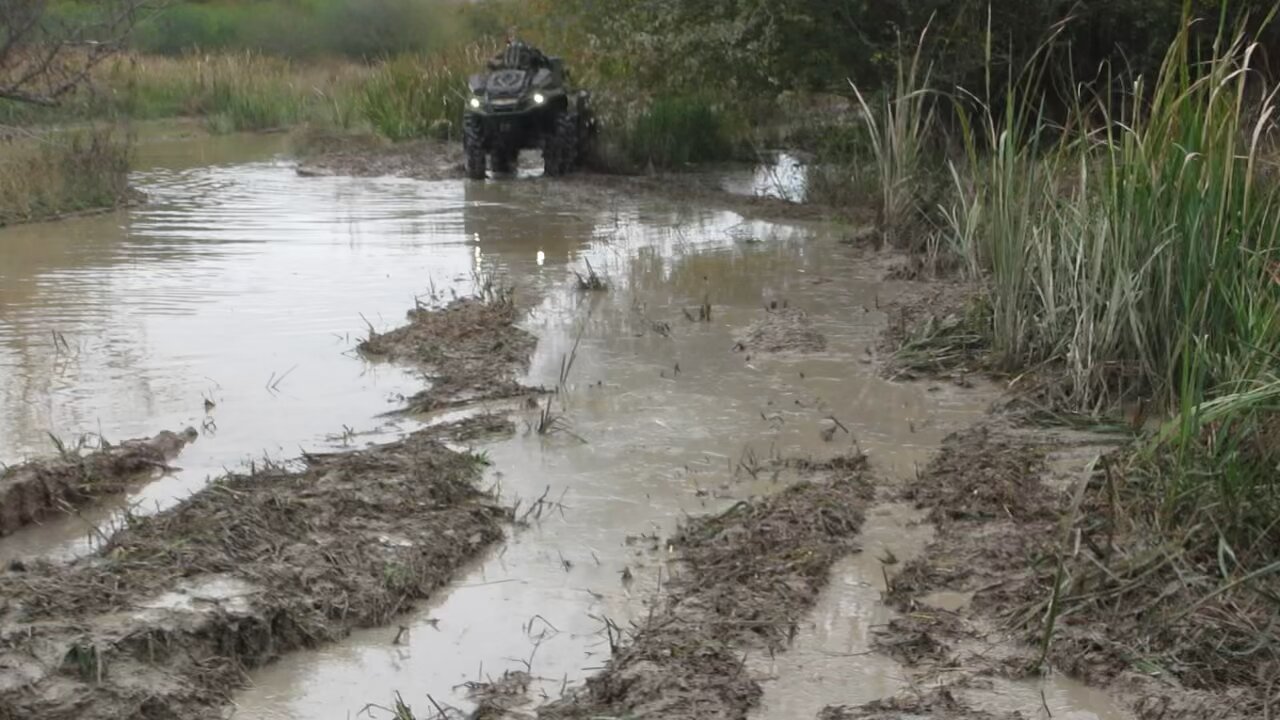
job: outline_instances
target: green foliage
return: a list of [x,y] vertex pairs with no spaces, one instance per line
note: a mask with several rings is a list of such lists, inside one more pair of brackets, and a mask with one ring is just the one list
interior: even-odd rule
[[[470,36],[469,7],[444,0],[262,0],[255,2],[216,0],[209,2],[176,2],[140,23],[134,34],[133,47],[144,53],[178,55],[193,51],[250,51],[292,58],[339,56],[360,59],[383,58],[401,54],[434,50]],[[92,12],[79,3],[66,3],[61,6],[64,14]]]
[[461,117],[464,100],[465,76],[456,73],[450,65],[443,62],[427,63],[413,57],[401,57],[382,66],[365,84],[359,105],[360,111],[376,132],[392,140],[402,140],[440,135],[443,127],[447,137]]
[[627,123],[622,144],[631,160],[642,165],[669,168],[695,163],[723,160],[730,158],[734,149],[731,139],[729,125],[721,109],[706,99],[695,96],[660,96]]
[[[605,82],[623,82],[643,89],[681,94],[693,92],[772,93],[789,88],[846,92],[850,80],[869,88],[893,82],[899,36],[916,37],[927,27],[933,28],[935,78],[944,86],[983,87],[988,73],[1021,68],[1047,38],[1055,36],[1063,68],[1076,77],[1092,78],[1103,63],[1149,75],[1158,71],[1164,50],[1180,30],[1184,2],[1207,21],[1197,25],[1192,40],[1211,41],[1219,19],[1219,0],[1113,0],[1087,3],[993,0],[701,0],[528,0],[487,4],[509,6],[503,19],[558,47],[573,48]],[[1269,0],[1244,0],[1229,3],[1227,22],[1248,16],[1256,25],[1274,4]],[[1270,56],[1280,56],[1280,30],[1270,26],[1260,38]]]
[[1188,29],[1172,43],[1160,73],[1150,82],[1139,80],[1117,113],[1110,85],[1089,96],[1082,89],[1070,111],[1067,134],[1047,122],[1034,93],[1034,72],[1008,85],[1002,98],[972,117],[960,108],[968,165],[952,169],[957,193],[946,234],[972,274],[986,283],[991,303],[989,334],[996,360],[1011,371],[1048,365],[1061,377],[1059,404],[1092,414],[1141,397],[1174,415],[1151,445],[1138,472],[1160,500],[1158,526],[1189,528],[1211,512],[1213,525],[1231,544],[1275,543],[1274,518],[1280,515],[1273,474],[1280,457],[1280,390],[1274,373],[1280,353],[1280,186],[1264,176],[1261,140],[1276,109],[1271,98],[1251,106],[1254,53],[1243,32],[1223,37],[1209,60],[1192,64],[1195,42]]

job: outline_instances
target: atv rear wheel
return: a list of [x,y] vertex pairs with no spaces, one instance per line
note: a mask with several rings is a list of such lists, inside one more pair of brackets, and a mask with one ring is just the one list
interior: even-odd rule
[[469,115],[464,118],[463,137],[463,142],[466,159],[466,173],[468,178],[475,180],[484,180],[486,176],[486,155],[483,143],[483,126],[479,117]]
[[544,147],[544,174],[553,177],[561,176],[572,170],[577,161],[578,149],[578,126],[576,113],[566,112],[559,113],[555,121],[554,133],[548,138]]

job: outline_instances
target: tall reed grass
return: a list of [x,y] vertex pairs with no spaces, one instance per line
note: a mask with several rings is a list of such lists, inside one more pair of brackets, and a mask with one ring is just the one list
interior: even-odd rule
[[1270,173],[1269,139],[1276,116],[1275,94],[1262,88],[1257,49],[1243,32],[1222,32],[1207,57],[1197,55],[1186,28],[1169,49],[1158,76],[1127,81],[1113,74],[1093,85],[1079,84],[1065,123],[1050,123],[1032,88],[1041,86],[1034,71],[1009,80],[999,100],[969,98],[957,104],[965,157],[950,167],[956,194],[946,213],[946,238],[972,276],[985,284],[990,305],[988,331],[994,361],[1011,372],[1051,367],[1059,406],[1090,413],[1106,412],[1126,402],[1140,401],[1171,418],[1140,450],[1131,474],[1157,528],[1192,533],[1194,543],[1256,549],[1279,546],[1280,458],[1280,189]]
[[447,51],[424,56],[405,56],[394,59],[378,67],[366,81],[358,97],[359,112],[375,131],[393,141],[424,137],[438,137],[445,139],[456,134],[467,96],[467,79],[470,73],[480,71],[486,60],[498,51],[496,42],[488,40],[455,47]]

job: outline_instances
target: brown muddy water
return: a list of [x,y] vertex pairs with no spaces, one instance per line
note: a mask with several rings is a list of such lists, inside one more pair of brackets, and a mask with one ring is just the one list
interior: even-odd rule
[[[620,197],[603,205],[564,185],[529,176],[485,183],[298,177],[277,137],[149,139],[135,179],[151,203],[111,215],[0,230],[0,462],[49,451],[48,433],[126,438],[194,425],[202,436],[176,460],[179,470],[143,485],[119,501],[0,540],[0,561],[29,555],[66,556],[88,550],[89,524],[110,525],[126,505],[146,513],[200,489],[210,476],[257,459],[366,444],[441,418],[385,418],[423,383],[413,371],[359,358],[352,348],[369,327],[394,328],[414,303],[469,293],[477,275],[492,273],[512,281],[534,306],[525,325],[540,339],[527,382],[555,387],[567,355],[575,356],[560,402],[567,429],[546,437],[527,430],[535,414],[514,409],[521,433],[482,447],[492,462],[490,477],[508,501],[548,498],[559,504],[398,627],[361,631],[343,643],[289,656],[255,674],[229,715],[263,719],[387,717],[368,703],[390,705],[397,692],[424,717],[435,702],[468,709],[465,683],[529,669],[534,703],[577,685],[608,659],[605,617],[625,627],[662,588],[668,535],[684,514],[710,511],[785,482],[761,470],[772,456],[830,456],[855,444],[869,452],[878,476],[891,480],[913,473],[945,435],[976,420],[994,397],[990,388],[891,383],[878,377],[870,354],[886,316],[878,309],[909,286],[884,280],[887,259],[842,245],[821,226],[778,225],[652,198]],[[862,553],[839,565],[792,654],[749,659],[766,690],[757,718],[813,717],[824,703],[858,703],[893,694],[909,684],[900,665],[868,651],[871,626],[886,621],[879,560],[886,549],[904,561],[926,544],[929,531],[908,508],[887,505],[869,512]],[[734,351],[735,341],[774,303],[804,310],[827,343],[820,353],[768,355]],[[1055,719],[1126,718],[1102,698],[1065,683],[1050,682],[1043,697]],[[1041,717],[1040,687],[1017,685],[995,692],[994,705]],[[611,286],[607,292],[578,292],[573,273],[589,261]],[[723,187],[758,191],[771,170],[726,175]],[[713,306],[710,323],[687,319],[703,301]]]

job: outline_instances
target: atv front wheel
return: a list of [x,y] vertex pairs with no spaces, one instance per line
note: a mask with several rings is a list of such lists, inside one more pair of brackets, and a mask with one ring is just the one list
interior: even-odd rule
[[518,164],[518,158],[519,150],[508,148],[498,148],[491,154],[490,161],[490,165],[495,173],[506,174],[510,174],[516,171]]
[[483,128],[480,117],[468,116],[464,118],[463,137],[463,142],[466,159],[466,173],[468,178],[475,180],[484,180],[486,176],[486,155],[483,143]]
[[553,177],[561,176],[571,171],[577,160],[578,146],[578,135],[577,118],[575,114],[570,112],[562,112],[556,118],[553,136],[547,139],[544,149],[544,174]]

